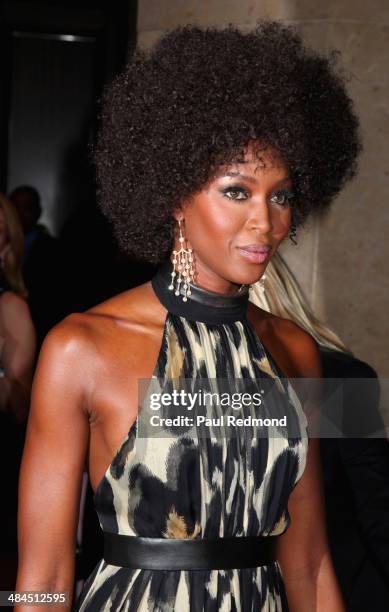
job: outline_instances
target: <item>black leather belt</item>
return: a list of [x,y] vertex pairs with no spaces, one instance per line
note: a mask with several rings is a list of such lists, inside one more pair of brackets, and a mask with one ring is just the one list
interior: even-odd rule
[[187,570],[230,569],[250,567],[256,567],[268,564],[276,560],[275,547],[278,536],[257,536],[187,539],[161,538],[130,536],[104,532],[104,559],[108,564],[136,569],[165,570]]

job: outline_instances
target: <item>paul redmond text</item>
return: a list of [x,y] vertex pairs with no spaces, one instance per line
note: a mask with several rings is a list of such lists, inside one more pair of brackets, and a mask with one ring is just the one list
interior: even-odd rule
[[251,426],[268,427],[272,426],[279,427],[287,427],[287,417],[277,418],[261,418],[249,416],[245,417],[239,417],[232,415],[221,415],[218,417],[212,418],[201,415],[196,415],[195,417],[183,416],[178,416],[171,418],[162,417],[157,415],[150,416],[150,425],[156,427],[191,427],[195,425],[199,426],[214,427],[228,427]]

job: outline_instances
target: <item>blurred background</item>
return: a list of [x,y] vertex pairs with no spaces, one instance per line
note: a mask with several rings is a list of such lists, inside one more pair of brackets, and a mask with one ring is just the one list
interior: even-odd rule
[[[95,134],[98,100],[103,88],[122,67],[136,41],[137,3],[126,0],[108,1],[64,2],[44,1],[2,1],[0,17],[0,69],[1,77],[0,104],[0,190],[10,196],[20,215],[26,240],[23,269],[32,315],[38,334],[38,349],[49,328],[69,312],[83,310],[122,289],[142,281],[146,273],[138,266],[132,268],[131,281],[127,271],[128,261],[124,261],[116,249],[106,222],[96,209],[93,171],[88,159],[88,144]],[[38,219],[35,213],[37,194],[19,192],[14,196],[13,189],[31,185],[39,194],[41,212]]]
[[[123,257],[117,250],[108,225],[96,208],[93,171],[88,160],[88,144],[95,135],[98,100],[103,88],[121,68],[136,44],[147,48],[167,30],[181,24],[191,24],[223,26],[232,23],[246,30],[255,26],[256,18],[267,17],[295,24],[308,44],[318,50],[338,49],[350,80],[348,87],[361,121],[364,146],[358,175],[338,197],[325,220],[311,223],[297,233],[297,247],[287,240],[280,250],[299,281],[313,309],[361,359],[371,364],[381,378],[389,377],[388,343],[389,281],[388,268],[389,194],[389,3],[385,0],[326,0],[192,0],[133,0],[97,1],[1,0],[0,8],[0,191],[9,196],[18,214],[23,233],[24,255],[21,263],[33,325],[36,332],[36,353],[49,329],[70,312],[82,311],[116,293],[148,280],[154,269]],[[13,576],[15,554],[15,519],[8,516],[10,542],[2,546],[0,574]],[[7,462],[11,437],[1,445]],[[2,588],[13,579],[4,577]]]

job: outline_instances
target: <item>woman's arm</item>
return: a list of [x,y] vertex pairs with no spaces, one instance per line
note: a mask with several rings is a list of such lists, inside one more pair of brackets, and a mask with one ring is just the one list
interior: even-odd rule
[[[81,482],[89,436],[89,427],[87,411],[91,389],[91,363],[93,348],[89,349],[87,332],[80,321],[81,315],[70,315],[50,331],[42,345],[32,391],[32,402],[22,463],[19,487],[18,535],[19,539],[19,567],[16,590],[21,591],[41,591],[49,593],[68,593],[68,603],[65,609],[70,611],[73,586],[76,532]],[[20,612],[57,609],[57,607],[20,605],[14,608]]]
[[[280,537],[279,542],[278,557],[284,578],[290,612],[345,612],[345,608],[333,567],[327,539],[325,520],[325,511],[320,462],[319,438],[310,438],[305,471],[290,496],[288,506],[291,519],[291,523],[285,534]],[[299,338],[292,340],[299,343],[298,352],[298,360],[301,377],[316,379],[321,377],[320,353],[314,339],[299,329]],[[316,402],[318,398],[311,398],[308,402]]]
[[24,422],[28,414],[32,379],[35,360],[36,344],[36,336],[28,305],[24,299],[11,291],[7,291],[0,297],[0,318],[2,333],[4,341],[1,356],[1,363],[4,375],[0,378],[0,409],[11,413],[18,422]]

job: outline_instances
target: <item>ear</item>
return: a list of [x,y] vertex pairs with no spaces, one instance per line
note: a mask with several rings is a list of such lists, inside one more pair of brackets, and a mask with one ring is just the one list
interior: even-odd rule
[[175,209],[172,214],[173,218],[178,222],[180,220],[182,221],[184,218],[184,213],[182,209],[180,207],[179,209]]
[[179,220],[183,221],[185,218],[185,214],[188,207],[193,205],[193,194],[192,194],[181,200],[179,204],[173,211],[172,214],[173,218],[177,221]]

